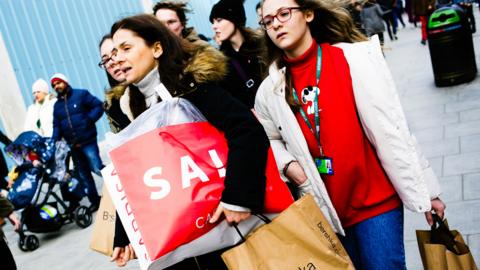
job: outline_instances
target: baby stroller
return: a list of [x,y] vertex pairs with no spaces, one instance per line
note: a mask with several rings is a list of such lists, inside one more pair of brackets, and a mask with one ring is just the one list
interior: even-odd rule
[[39,247],[39,239],[33,234],[28,235],[24,232],[42,233],[58,231],[63,225],[74,222],[81,228],[87,228],[92,222],[92,215],[87,206],[79,206],[75,209],[70,209],[58,193],[59,188],[63,198],[69,197],[79,199],[85,195],[85,191],[81,184],[76,178],[72,177],[68,168],[68,157],[69,149],[65,142],[61,141],[55,145],[51,139],[42,137],[33,131],[22,132],[10,145],[5,148],[6,153],[13,158],[17,166],[15,170],[18,175],[17,179],[10,188],[7,197],[17,209],[23,209],[21,216],[21,227],[19,231],[19,248],[23,251],[33,251]]

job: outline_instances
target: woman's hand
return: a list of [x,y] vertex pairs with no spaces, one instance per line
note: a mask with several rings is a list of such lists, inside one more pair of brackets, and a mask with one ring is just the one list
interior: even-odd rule
[[307,179],[307,177],[303,169],[297,161],[294,161],[289,164],[287,169],[285,173],[285,176],[290,180],[294,182],[298,186],[304,183]]
[[21,223],[18,217],[15,213],[16,212],[12,212],[8,217],[9,220],[14,227],[15,231],[18,231],[20,229]]
[[124,247],[115,247],[113,251],[113,253],[111,259],[112,262],[115,261],[116,265],[120,267],[122,267],[126,265],[128,261],[129,261],[136,258],[136,257],[135,253],[131,244],[128,245]]
[[431,200],[431,211],[425,212],[426,219],[428,224],[429,224],[431,227],[434,223],[432,215],[432,211],[434,211],[442,220],[444,217],[444,211],[446,207],[446,206],[440,198],[436,198]]
[[237,224],[244,220],[248,219],[251,215],[251,213],[249,212],[234,211],[230,210],[227,209],[220,204],[217,208],[214,214],[210,220],[210,223],[214,223],[218,221],[222,214],[223,213],[224,214],[228,224]]

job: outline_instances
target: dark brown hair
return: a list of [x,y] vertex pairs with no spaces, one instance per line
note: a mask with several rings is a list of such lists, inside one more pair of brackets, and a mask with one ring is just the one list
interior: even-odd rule
[[187,8],[187,3],[180,1],[162,1],[157,3],[156,3],[153,8],[153,14],[156,15],[156,12],[160,9],[168,9],[176,12],[177,15],[183,27],[185,28],[188,20],[186,16],[186,13],[190,13],[192,11],[191,10]]
[[[352,18],[346,8],[349,2],[342,0],[294,0],[303,12],[309,10],[314,12],[314,19],[308,25],[312,36],[318,44],[323,43],[335,44],[341,42],[351,43],[361,41],[366,41],[367,39],[355,26]],[[274,44],[265,32],[265,42],[267,46],[267,64],[268,66],[275,62],[281,67],[286,66],[282,59],[283,51]],[[289,73],[287,71],[286,82],[286,98],[288,103],[295,108],[298,104],[293,99],[292,93],[291,80]],[[263,12],[263,7],[265,0],[262,0],[262,14]]]
[[[242,48],[244,53],[249,56],[256,56],[258,60],[261,65],[260,69],[261,73],[260,75],[263,79],[265,77],[266,69],[267,65],[266,58],[267,53],[265,44],[265,40],[263,35],[252,29],[248,27],[240,26],[235,25],[235,28],[239,30],[242,35],[244,39],[244,43],[248,44],[251,46],[246,46]],[[231,46],[230,41],[227,40],[222,42],[220,46],[220,51],[225,51],[226,46]],[[251,44],[255,44],[253,46]]]
[[[183,73],[184,66],[190,55],[190,45],[186,42],[176,36],[162,23],[158,19],[152,15],[143,14],[125,18],[113,24],[111,31],[112,37],[119,29],[124,29],[132,31],[139,37],[143,39],[148,46],[152,46],[159,41],[163,49],[162,55],[157,59],[158,63],[158,70],[162,82],[165,86],[171,92],[172,96],[177,96],[182,94],[187,88],[180,80]],[[134,85],[130,85],[130,108],[135,118],[147,109],[143,94]]]

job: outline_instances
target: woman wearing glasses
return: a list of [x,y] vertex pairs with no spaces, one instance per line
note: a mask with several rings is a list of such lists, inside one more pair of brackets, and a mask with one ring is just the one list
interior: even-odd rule
[[101,60],[98,64],[101,68],[105,69],[110,87],[110,89],[106,91],[104,107],[112,132],[117,133],[126,127],[133,120],[133,116],[128,117],[122,109],[122,101],[124,101],[129,94],[129,91],[127,86],[120,84],[125,80],[124,73],[119,66],[114,63],[111,58],[112,51],[114,47],[112,39],[110,34],[106,34],[101,40],[99,46]]
[[418,212],[425,212],[428,222],[432,224],[431,209],[443,216],[445,205],[438,197],[440,193],[437,179],[427,161],[418,149],[415,140],[409,131],[393,81],[381,51],[380,45],[375,35],[370,42],[354,28],[352,20],[346,10],[329,0],[265,0],[263,4],[261,25],[265,31],[268,50],[269,76],[262,82],[256,97],[255,110],[270,139],[280,171],[288,180],[298,185],[301,194],[313,193],[320,207],[332,226],[341,236],[341,240],[357,269],[405,269],[405,256],[403,241],[403,206]]
[[220,49],[229,59],[229,67],[227,77],[222,81],[222,86],[249,108],[253,108],[256,92],[263,78],[263,74],[265,71],[265,64],[262,58],[264,51],[264,46],[262,37],[257,33],[250,29],[245,27],[246,19],[245,12],[242,1],[221,0],[213,6],[209,18],[215,33],[216,40],[220,41]]
[[[210,220],[211,224],[215,222],[223,215],[229,223],[238,223],[248,218],[251,211],[263,209],[265,186],[265,168],[269,142],[261,125],[250,111],[217,84],[226,73],[225,58],[219,51],[208,45],[202,46],[190,43],[177,37],[152,15],[137,15],[120,20],[113,25],[111,31],[115,47],[112,59],[124,73],[124,82],[129,85],[130,93],[127,108],[135,117],[162,100],[154,89],[161,84],[167,88],[172,96],[185,98],[198,108],[209,122],[224,133],[229,148],[224,190],[222,194],[221,202]],[[121,223],[116,222],[113,259],[120,267],[135,256]],[[195,263],[198,267],[190,268],[175,265],[172,269],[227,269],[219,256],[200,256]]]

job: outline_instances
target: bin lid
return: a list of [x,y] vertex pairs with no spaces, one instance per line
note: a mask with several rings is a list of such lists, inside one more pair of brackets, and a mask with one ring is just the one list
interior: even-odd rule
[[445,26],[454,24],[459,23],[461,19],[459,14],[456,9],[455,9],[451,7],[444,7],[439,9],[432,13],[429,19],[428,25],[428,29],[433,29]]

